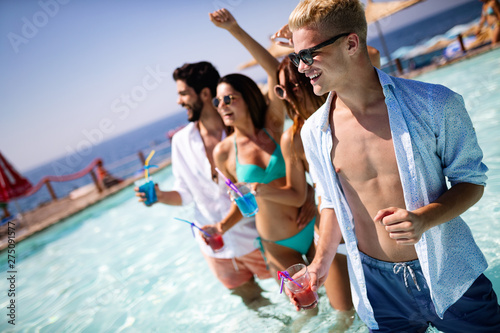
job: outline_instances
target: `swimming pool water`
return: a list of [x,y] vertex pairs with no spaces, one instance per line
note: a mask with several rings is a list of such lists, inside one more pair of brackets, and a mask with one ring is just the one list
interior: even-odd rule
[[[258,281],[269,303],[250,310],[240,299],[224,288],[210,272],[192,236],[187,224],[173,220],[173,217],[191,219],[191,207],[170,207],[159,205],[147,208],[136,201],[132,188],[128,188],[98,204],[16,245],[16,327],[9,325],[5,315],[0,318],[0,331],[7,332],[267,332],[341,332],[343,318],[329,306],[323,288],[320,292],[318,316],[309,317],[295,311],[284,295],[280,295],[278,284],[273,280]],[[417,79],[446,85],[464,96],[485,156],[484,161],[490,169],[488,184],[480,202],[463,215],[490,264],[486,274],[492,281],[496,291],[500,293],[500,175],[499,112],[500,98],[496,92],[500,91],[500,49],[423,75]],[[174,184],[170,168],[166,168],[154,175],[162,188],[168,189]],[[348,332],[369,332],[356,316]],[[4,314],[9,301],[5,295],[6,279],[2,275],[2,293],[0,305]],[[1,264],[3,275],[7,274],[7,254],[3,251]]]
[[489,267],[485,274],[492,280],[495,291],[500,294],[500,139],[500,72],[500,48],[484,54],[440,69],[420,76],[416,79],[428,82],[442,84],[461,94],[464,99],[475,128],[479,143],[483,151],[485,163],[489,169],[487,174],[488,178],[483,197],[475,206],[462,215],[471,228],[477,242],[488,260]]

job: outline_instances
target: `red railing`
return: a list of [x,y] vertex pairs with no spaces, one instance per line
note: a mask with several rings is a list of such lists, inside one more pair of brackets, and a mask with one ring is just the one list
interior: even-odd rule
[[57,176],[46,176],[39,181],[31,190],[26,193],[25,196],[29,196],[35,193],[40,190],[42,186],[46,185],[49,192],[53,200],[57,200],[57,197],[50,183],[51,181],[56,182],[62,182],[74,180],[82,177],[90,173],[91,176],[99,192],[102,192],[102,187],[99,183],[96,175],[94,169],[101,160],[102,159],[98,158],[92,161],[88,166],[81,170],[75,173],[67,175]]
[[[85,176],[89,173],[99,193],[103,191],[103,184],[99,181],[96,173],[96,169],[102,158],[96,158],[87,166],[83,169],[75,173],[67,175],[57,176],[44,176],[39,182],[23,195],[25,197],[32,195],[41,189],[45,184],[51,197],[54,201],[58,199],[50,182],[60,182],[71,181]],[[144,165],[145,159],[144,155],[142,151],[138,151],[137,155],[130,155],[122,159],[106,165],[106,170],[111,172],[113,175],[123,179],[130,177],[130,170],[138,170],[138,165]],[[153,148],[164,158],[165,152],[170,146],[170,141],[165,141],[165,142],[154,146]],[[138,163],[130,168],[123,170],[123,166],[133,162],[135,159]],[[117,172],[111,171],[116,168],[121,168],[124,173],[123,175],[116,175],[121,172],[117,170],[115,171]]]

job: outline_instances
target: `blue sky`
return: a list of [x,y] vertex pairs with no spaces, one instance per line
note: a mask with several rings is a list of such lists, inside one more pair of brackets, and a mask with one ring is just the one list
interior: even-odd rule
[[[222,7],[228,7],[243,28],[264,45],[270,45],[269,36],[286,23],[289,14],[298,2],[293,0],[197,0],[175,1],[145,0],[110,0],[106,1],[88,0],[0,0],[0,92],[0,150],[21,172],[86,147],[89,144],[96,144],[183,110],[176,105],[176,88],[171,76],[173,70],[184,63],[205,60],[213,62],[222,75],[238,71],[238,65],[250,60],[249,54],[225,31],[217,28],[208,20],[208,13]],[[448,8],[472,0],[428,0],[381,22],[386,32]],[[263,72],[258,68],[242,71],[257,80],[264,78]]]

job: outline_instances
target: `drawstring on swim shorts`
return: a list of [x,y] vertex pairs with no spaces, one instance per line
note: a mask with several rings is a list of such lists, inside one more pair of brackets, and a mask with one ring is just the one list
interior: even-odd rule
[[239,270],[238,266],[234,257],[230,259],[232,259],[233,266],[235,270],[235,271],[239,271]]
[[398,274],[403,268],[403,272],[405,285],[409,293],[409,289],[407,277],[408,273],[409,273],[412,278],[415,285],[418,291],[421,291],[420,287],[418,284],[415,273],[411,266],[406,264],[407,263],[398,263],[393,266],[393,270],[394,274]]

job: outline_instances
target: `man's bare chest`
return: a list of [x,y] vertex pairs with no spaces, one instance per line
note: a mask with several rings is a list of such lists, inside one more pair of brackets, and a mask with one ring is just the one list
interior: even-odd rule
[[339,117],[332,123],[332,133],[333,147],[331,153],[331,158],[336,171],[347,179],[354,181],[364,181],[375,178],[382,175],[397,174],[397,165],[388,117],[387,115],[374,115],[376,116],[354,117]]

